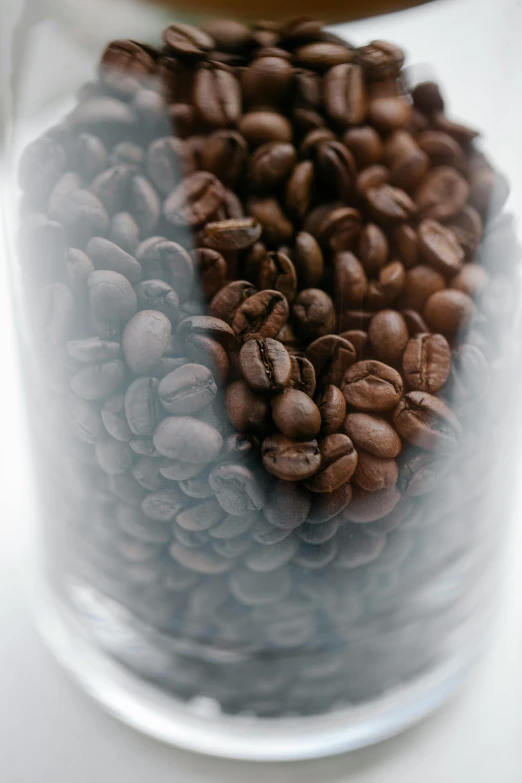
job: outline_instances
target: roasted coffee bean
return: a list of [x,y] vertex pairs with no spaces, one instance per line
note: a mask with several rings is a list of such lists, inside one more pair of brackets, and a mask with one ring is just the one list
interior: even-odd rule
[[155,230],[159,220],[161,211],[161,206],[159,198],[151,183],[143,176],[139,175],[134,175],[130,182],[128,192],[128,198],[129,210],[133,215],[142,233],[149,234]]
[[406,221],[414,215],[415,211],[415,205],[410,198],[404,191],[386,184],[376,187],[372,187],[365,191],[365,195],[369,209],[377,221],[387,225],[391,225]]
[[395,248],[395,252],[406,268],[414,267],[419,262],[418,239],[416,230],[411,226],[407,224],[403,224],[394,229],[393,234],[393,241]]
[[309,233],[302,231],[296,235],[294,247],[292,256],[297,275],[298,282],[302,287],[307,288],[316,286],[320,284],[324,273],[324,261],[323,254],[319,245],[315,238]]
[[208,368],[198,364],[185,364],[162,379],[157,390],[159,399],[164,408],[171,414],[182,415],[192,414],[207,406],[215,399],[217,392],[217,387],[212,374]]
[[86,400],[102,400],[114,393],[120,386],[123,382],[125,377],[125,365],[120,359],[110,361],[99,364],[90,364],[83,368],[72,377],[71,382],[71,387],[76,394]]
[[281,434],[267,436],[263,442],[261,451],[263,463],[268,472],[285,481],[298,481],[306,479],[312,476],[319,470],[321,463],[321,456],[318,445],[316,440],[302,441],[295,441]]
[[198,464],[205,464],[214,460],[220,453],[223,443],[222,435],[213,427],[197,419],[185,416],[169,417],[162,420],[156,429],[153,438],[154,446],[161,455],[174,459],[181,459]]
[[69,341],[66,346],[69,354],[77,361],[88,364],[95,363],[100,363],[119,358],[121,354],[121,348],[119,342],[106,341],[96,337],[81,340]]
[[415,453],[405,452],[405,458],[401,462],[399,478],[399,487],[403,493],[409,497],[418,497],[428,493],[436,489],[439,485],[445,471],[445,464],[443,460],[435,458],[433,454],[425,451],[419,451]]
[[205,125],[211,128],[225,128],[235,124],[239,121],[241,114],[241,95],[239,83],[232,72],[218,67],[213,67],[208,64],[203,64],[197,71],[194,78],[193,97],[194,105],[197,115]]
[[442,388],[449,377],[451,366],[451,349],[446,339],[441,334],[426,334],[421,333],[410,339],[403,354],[402,363],[404,377],[408,385],[415,390],[428,392],[433,395]]
[[431,81],[426,81],[418,84],[412,91],[412,97],[415,107],[425,114],[430,115],[436,112],[440,112],[444,111],[444,102],[440,92],[439,86],[435,83]]
[[343,543],[339,545],[339,552],[335,560],[334,565],[341,569],[351,569],[360,568],[373,562],[380,556],[384,549],[386,544],[386,535],[377,535],[369,536],[357,531],[353,532],[346,529],[345,532]]
[[356,51],[356,59],[362,67],[367,78],[373,80],[380,80],[388,78],[393,78],[398,76],[405,60],[404,52],[398,47],[386,41],[376,40],[365,46],[359,47]]
[[457,123],[448,119],[443,112],[435,112],[432,116],[432,121],[436,129],[445,133],[446,133],[456,140],[461,146],[466,147],[478,136],[478,132],[468,126]]
[[294,80],[294,71],[290,63],[283,57],[269,55],[267,51],[265,56],[259,56],[243,71],[241,80],[244,98],[247,103],[256,106],[273,106],[283,103],[288,94]]
[[344,378],[343,392],[348,404],[362,411],[382,411],[389,410],[397,404],[403,392],[403,381],[399,374],[392,368],[378,361],[368,360],[356,363],[349,369]]
[[430,171],[420,185],[415,195],[415,202],[421,218],[431,218],[435,220],[445,220],[453,217],[462,211],[469,196],[469,186],[465,179],[454,169],[448,166],[438,166]]
[[238,568],[230,575],[230,590],[233,596],[239,603],[249,607],[257,607],[277,604],[289,595],[292,585],[290,574],[284,566],[277,570],[266,573],[256,573],[246,568]]
[[200,28],[188,24],[176,23],[169,26],[163,33],[163,39],[166,46],[182,59],[196,60],[204,57],[206,52],[208,52],[215,47],[215,43],[211,36],[206,33]]
[[272,414],[274,422],[280,431],[289,438],[309,439],[318,434],[321,426],[321,413],[310,397],[303,392],[295,389],[287,389],[271,399]]
[[313,195],[315,182],[314,173],[314,166],[312,161],[305,160],[299,162],[295,167],[288,180],[285,192],[286,196],[285,201],[285,205],[287,212],[300,220],[304,219],[309,210]]
[[231,346],[234,342],[234,333],[230,326],[223,320],[211,316],[203,315],[194,315],[183,319],[178,328],[177,335],[181,341],[186,341],[191,336],[204,336],[215,340],[227,347]]
[[220,342],[204,335],[190,334],[185,339],[185,346],[189,359],[193,362],[208,367],[218,381],[223,383],[228,379],[230,368],[230,363],[226,350]]
[[334,538],[342,521],[340,517],[336,517],[326,522],[319,524],[313,524],[305,523],[299,528],[296,535],[302,541],[307,544],[317,546],[325,543]]
[[330,117],[337,123],[344,126],[349,125],[359,125],[364,119],[366,112],[366,92],[362,68],[356,64],[346,63],[335,66],[328,71],[324,78],[325,100],[326,109]]
[[311,341],[325,335],[331,334],[335,327],[335,308],[331,299],[322,289],[306,289],[297,296],[293,306],[293,315],[297,332],[307,341]]
[[405,308],[422,312],[424,305],[431,295],[445,288],[445,279],[440,273],[425,265],[416,265],[410,269],[406,270],[405,281],[402,301]]
[[285,347],[276,340],[268,338],[264,339],[249,340],[242,346],[239,357],[240,366],[243,377],[254,392],[259,393],[280,393],[290,380],[292,366],[290,357]]
[[338,488],[329,493],[315,493],[312,497],[312,502],[306,522],[310,525],[322,524],[338,516],[349,505],[352,495],[352,488],[349,483],[345,483]]
[[432,166],[447,165],[458,170],[462,173],[465,173],[467,168],[467,161],[462,147],[449,134],[436,130],[425,130],[417,139],[420,148],[426,153],[430,160]]
[[249,281],[237,280],[227,285],[216,294],[210,304],[208,315],[222,319],[228,323],[232,322],[240,306],[250,297],[257,293],[257,289]]
[[264,241],[271,246],[277,246],[289,242],[292,238],[294,231],[294,227],[283,211],[277,199],[270,197],[250,197],[246,203],[247,211],[262,225],[262,236]]
[[194,157],[190,148],[182,139],[168,136],[163,138],[157,139],[150,144],[147,153],[146,162],[147,172],[152,182],[159,192],[165,195],[169,194],[179,182],[182,176],[191,173],[195,167]]
[[261,510],[265,502],[265,488],[250,469],[243,465],[224,464],[211,469],[209,476],[209,482],[216,495],[217,500],[226,513],[240,516],[246,512]]
[[103,270],[110,270],[119,273],[128,279],[131,283],[135,283],[139,281],[141,277],[141,266],[134,258],[112,242],[99,237],[94,237],[88,243],[86,247],[86,252],[96,269]]
[[364,197],[372,189],[376,189],[390,182],[390,171],[384,165],[376,164],[363,169],[358,175],[356,185],[357,192]]
[[197,296],[200,293],[206,300],[210,300],[225,284],[225,280],[227,273],[227,263],[219,251],[204,248],[195,249],[191,254],[196,272],[196,286],[199,290],[194,292]]
[[398,469],[397,462],[392,459],[384,459],[359,449],[357,466],[353,476],[352,481],[364,490],[373,492],[392,487],[397,483],[398,473]]
[[361,523],[365,524],[379,520],[391,513],[401,498],[400,492],[394,487],[387,488],[373,492],[369,492],[358,487],[354,487],[351,503],[343,513],[343,517],[349,521],[355,523]]
[[340,389],[336,386],[331,384],[326,386],[324,390],[316,400],[321,416],[321,432],[326,435],[332,434],[338,431],[345,418],[346,412],[346,401]]
[[351,62],[353,58],[353,54],[347,46],[336,43],[318,41],[301,46],[294,51],[294,55],[297,63],[302,67],[309,68],[314,71],[323,72],[338,65]]
[[402,447],[401,441],[395,430],[385,419],[364,413],[349,413],[344,420],[341,430],[349,436],[358,450],[363,450],[383,459],[392,459],[398,456]]
[[483,225],[482,220],[478,212],[472,206],[468,205],[461,212],[449,221],[447,225],[451,228],[464,250],[467,258],[471,258],[477,247],[483,235]]
[[147,280],[140,283],[134,288],[137,296],[139,310],[154,310],[163,313],[169,320],[172,326],[175,327],[178,321],[179,315],[179,300],[175,291],[166,283],[161,280]]
[[338,551],[338,546],[336,540],[330,540],[325,543],[317,545],[311,545],[301,542],[299,550],[293,562],[300,567],[307,570],[317,570],[327,567],[335,558]]
[[125,396],[122,394],[117,394],[106,399],[101,410],[101,415],[105,428],[111,437],[120,442],[129,442],[132,438],[133,434],[128,424],[125,411]]
[[306,350],[306,356],[312,363],[316,373],[324,384],[333,384],[340,387],[347,371],[357,360],[355,348],[349,341],[337,335],[326,335],[315,340],[309,344]]
[[269,142],[257,148],[249,160],[247,172],[247,180],[250,187],[255,191],[271,190],[288,177],[295,165],[297,157],[295,148],[290,144],[275,142]]
[[276,336],[283,326],[289,316],[289,307],[286,299],[280,292],[273,290],[264,290],[246,298],[236,310],[232,320],[232,327],[237,339],[244,343],[249,340],[261,339]]
[[297,285],[297,276],[295,268],[289,257],[284,252],[273,252],[265,253],[259,265],[257,276],[257,284],[260,289],[271,289],[276,290],[283,294],[288,302],[292,302],[295,296]]
[[340,142],[333,140],[319,143],[314,151],[315,162],[319,180],[332,192],[334,196],[344,201],[348,200],[354,192],[356,176],[356,166],[353,157],[348,149]]
[[288,564],[294,557],[298,549],[298,542],[294,537],[289,537],[280,542],[271,546],[259,545],[249,551],[245,558],[245,565],[252,571],[259,573],[270,573]]
[[462,291],[469,296],[476,298],[488,288],[490,282],[490,278],[487,271],[481,266],[471,262],[464,265],[460,272],[451,279],[450,287]]
[[[122,165],[128,165],[133,167],[135,171],[139,171],[144,161],[144,150],[139,146],[130,142],[123,141],[115,145],[111,151],[110,156],[110,161],[113,166]],[[161,100],[160,96],[157,97]],[[142,91],[146,92],[150,91]]]
[[109,475],[124,474],[130,466],[132,462],[133,453],[127,444],[111,439],[110,440],[102,441],[95,445],[96,458],[101,469]]
[[225,19],[217,18],[215,19],[205,20],[202,24],[200,29],[204,30],[213,40],[220,51],[232,53],[239,53],[247,51],[253,44],[253,38],[251,29],[245,25],[233,19]]
[[234,427],[240,432],[249,432],[263,434],[266,430],[269,420],[269,406],[267,400],[263,397],[254,393],[245,381],[240,380],[234,382],[227,387],[225,394],[225,399],[228,415]]
[[340,433],[325,436],[319,443],[319,447],[321,458],[321,466],[319,471],[311,478],[306,481],[306,485],[312,492],[332,492],[350,480],[355,470],[358,457],[351,441],[346,435]]
[[408,342],[409,336],[407,325],[402,315],[398,312],[394,310],[385,309],[376,314],[371,321],[368,331],[369,340],[372,347],[377,358],[383,362],[396,367],[400,362],[405,349]]
[[384,159],[390,169],[390,183],[408,192],[412,191],[420,182],[426,174],[430,163],[428,156],[418,145],[412,135],[404,130],[397,130],[386,140]]
[[204,551],[201,549],[191,549],[179,543],[173,543],[169,550],[171,557],[178,563],[185,568],[196,573],[208,576],[222,574],[228,572],[233,566],[233,560],[228,560],[213,552]]
[[227,187],[235,186],[242,174],[248,154],[248,146],[246,141],[237,131],[227,130],[220,130],[209,135],[202,149],[200,158],[201,168],[212,173]]
[[151,436],[156,426],[159,419],[159,407],[157,398],[158,382],[156,378],[137,378],[129,386],[125,395],[125,413],[130,429],[134,435],[140,436]]
[[457,418],[443,401],[425,392],[413,391],[406,394],[393,411],[393,419],[394,425],[401,436],[410,443],[424,449],[442,454],[451,454],[456,450],[461,432],[461,426]]
[[140,229],[133,216],[126,212],[119,212],[112,216],[108,237],[110,241],[132,256],[134,255],[139,244]]
[[186,462],[183,460],[177,459],[173,460],[166,459],[161,460],[160,469],[160,473],[162,476],[170,481],[178,481],[193,478],[201,473],[204,467],[200,464]]
[[445,289],[432,294],[425,303],[423,313],[429,326],[434,330],[450,337],[467,326],[473,317],[474,309],[473,301],[470,296],[457,289]]
[[382,268],[379,273],[379,288],[385,298],[392,300],[396,299],[403,291],[406,281],[406,272],[403,264],[399,261],[393,261]]
[[285,116],[276,112],[265,110],[251,111],[244,114],[239,123],[239,131],[251,147],[256,147],[269,142],[291,143],[293,134],[292,127],[290,123]]
[[336,253],[334,260],[335,278],[335,302],[336,310],[339,314],[348,309],[361,306],[366,296],[368,289],[368,279],[363,266],[353,253],[349,252]]
[[389,256],[389,248],[385,233],[376,225],[368,222],[361,231],[359,239],[359,257],[362,264],[367,273],[371,275],[378,273],[383,268],[387,261]]
[[442,225],[437,220],[427,219],[422,221],[418,229],[419,237],[419,249],[423,260],[443,275],[452,276],[456,274],[462,269],[464,258],[464,252],[459,243],[456,236],[452,230]]
[[153,310],[145,310],[138,313],[129,320],[123,332],[122,339],[122,349],[126,363],[133,372],[140,375],[145,375],[154,365],[157,360],[164,354],[167,349],[171,333],[171,324],[169,320],[163,313]]
[[215,498],[210,498],[183,510],[176,515],[176,523],[184,530],[195,532],[205,531],[222,521],[224,514],[223,510]]
[[228,252],[242,250],[252,245],[260,238],[262,229],[261,225],[253,218],[246,217],[207,223],[203,232],[203,241],[205,245],[215,250],[223,252]]
[[[161,278],[163,273],[168,283],[172,286],[182,303],[187,299],[193,286],[194,276],[194,266],[188,252],[178,243],[167,240],[162,237],[154,237],[140,244],[136,252],[137,259],[142,265],[143,274],[152,279]],[[149,265],[152,273],[146,274]],[[160,274],[155,273],[157,268]]]
[[421,314],[414,310],[405,309],[401,311],[407,325],[410,337],[414,337],[421,333],[429,334],[430,330],[423,317]]
[[366,354],[368,345],[368,337],[367,332],[357,329],[351,329],[340,333],[339,336],[353,345],[356,353],[356,362],[366,358]]
[[307,358],[300,356],[291,356],[291,361],[292,367],[289,385],[292,388],[305,392],[308,396],[313,397],[316,387],[316,374],[312,364]]
[[186,178],[167,198],[164,204],[164,214],[166,219],[174,225],[195,227],[200,226],[207,222],[223,202],[225,194],[224,188],[217,178],[209,172],[197,171]]
[[379,163],[383,156],[384,150],[381,138],[376,130],[370,126],[358,126],[360,127],[349,128],[344,134],[342,138],[343,142],[351,152],[355,159],[357,165],[360,170],[372,165]]

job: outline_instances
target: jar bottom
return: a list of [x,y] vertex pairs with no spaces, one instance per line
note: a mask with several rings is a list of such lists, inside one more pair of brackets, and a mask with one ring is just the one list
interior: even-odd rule
[[[214,701],[202,697],[186,703],[140,678],[118,662],[87,634],[85,624],[55,592],[45,578],[39,576],[33,602],[40,634],[55,658],[82,688],[110,714],[137,730],[165,743],[203,754],[232,759],[256,761],[289,761],[324,757],[369,746],[403,732],[442,707],[465,682],[485,647],[483,615],[473,632],[467,628],[466,644],[454,655],[421,676],[384,694],[378,698],[360,705],[338,709],[317,716],[273,718],[222,715]],[[95,636],[99,639],[111,629],[102,627],[108,620],[101,615],[89,617],[89,627],[96,628]]]

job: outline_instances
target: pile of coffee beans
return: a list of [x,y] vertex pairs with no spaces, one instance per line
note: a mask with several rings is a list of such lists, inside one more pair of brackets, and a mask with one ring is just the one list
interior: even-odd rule
[[447,655],[447,641],[467,616],[467,592],[482,561],[460,573],[459,591],[436,603],[430,594],[458,565],[487,506],[483,478],[491,469],[479,437],[500,437],[487,404],[490,374],[497,373],[517,298],[513,275],[519,252],[508,216],[501,214],[507,185],[475,145],[476,131],[448,118],[438,85],[429,81],[408,89],[401,48],[381,40],[356,49],[312,20],[246,25],[221,18],[196,27],[172,23],[158,47],[127,40],[112,41],[103,53],[96,80],[81,87],[75,109],[24,151],[19,168],[23,195],[19,277],[28,325],[27,372],[35,441],[41,446],[42,501],[53,537],[54,578],[78,606],[87,600],[78,583],[128,609],[127,622],[140,632],[143,648],[108,645],[121,660],[187,699],[202,693],[216,699],[226,711],[271,715],[318,712],[340,702],[365,700],[418,674]]

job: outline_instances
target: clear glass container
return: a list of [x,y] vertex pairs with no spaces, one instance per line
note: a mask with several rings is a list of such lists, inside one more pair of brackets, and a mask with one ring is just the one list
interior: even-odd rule
[[393,2],[321,8],[309,3],[305,10],[336,22],[327,28],[312,19],[247,21],[279,12],[275,7],[229,6],[227,22],[197,5],[167,7],[127,0],[56,0],[28,4],[9,30],[10,89],[5,98],[3,202],[40,518],[36,613],[41,630],[59,659],[105,708],[139,729],[168,742],[215,755],[266,760],[320,756],[373,743],[406,728],[441,705],[467,677],[486,642],[494,620],[503,539],[519,457],[513,434],[517,419],[519,284],[518,212],[522,198],[518,144],[522,123],[517,104],[522,78],[517,2],[434,2],[401,11]]

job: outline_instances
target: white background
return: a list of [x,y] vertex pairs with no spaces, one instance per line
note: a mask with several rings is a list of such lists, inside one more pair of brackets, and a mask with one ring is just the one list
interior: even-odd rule
[[[35,535],[29,523],[32,494],[27,455],[23,437],[23,417],[16,371],[14,342],[5,259],[0,259],[0,521],[0,783],[166,783],[259,782],[327,783],[522,783],[522,504],[515,511],[506,556],[506,574],[499,623],[494,643],[464,690],[446,708],[420,726],[398,738],[359,752],[322,761],[279,765],[235,763],[199,757],[161,745],[138,735],[104,714],[68,680],[43,647],[33,627],[27,595],[31,577],[28,555]],[[458,116],[486,129],[486,144],[514,184],[511,206],[519,216],[522,203],[522,61],[519,39],[522,28],[522,4],[516,0],[447,0],[392,19],[356,24],[348,34],[355,43],[386,36],[406,44],[413,62],[437,62],[435,75],[449,87],[450,107],[458,107]],[[45,36],[52,42],[58,70],[66,55],[74,66],[70,45],[57,49],[58,33],[44,26],[40,47],[46,52]],[[0,0],[0,28],[5,32],[9,15],[16,12],[17,0]],[[5,78],[6,49],[0,46],[0,79]],[[440,40],[446,47],[441,57]],[[505,520],[498,519],[500,532]]]

